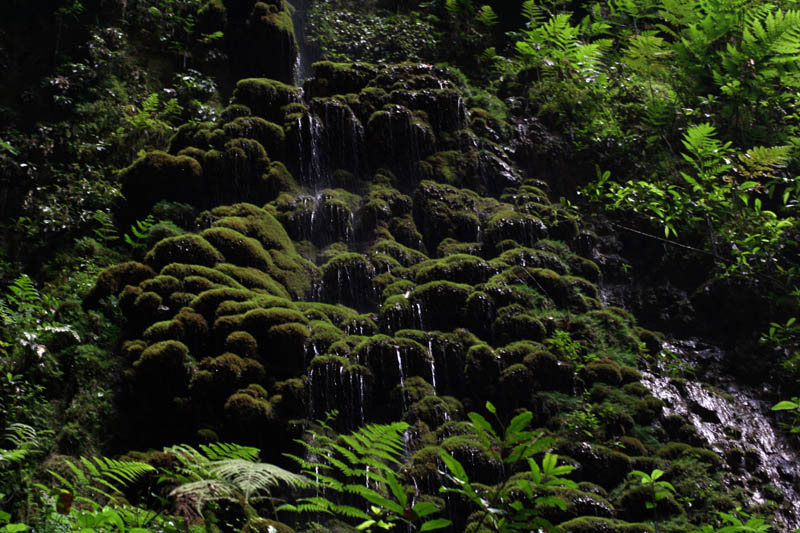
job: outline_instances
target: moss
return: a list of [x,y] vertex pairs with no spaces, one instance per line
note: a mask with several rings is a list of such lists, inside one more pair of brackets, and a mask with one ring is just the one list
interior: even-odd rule
[[342,305],[327,304],[318,302],[296,302],[296,308],[309,317],[318,316],[325,317],[332,323],[340,329],[345,330],[360,319],[357,311]]
[[376,296],[372,283],[375,273],[374,267],[363,255],[356,253],[342,253],[327,262],[322,268],[322,288],[321,293],[322,299],[331,302],[339,302],[357,308],[369,308],[373,306]]
[[618,451],[600,445],[578,442],[571,442],[564,440],[557,443],[555,449],[558,454],[568,456],[578,461],[582,467],[574,473],[579,480],[593,482],[609,490],[615,487],[626,478],[632,469],[632,463],[630,457]]
[[[421,401],[427,397],[432,397],[436,394],[435,390],[431,384],[420,376],[413,376],[405,379],[402,387],[399,386],[394,389],[392,395],[392,400],[400,403],[404,405],[410,405]],[[436,423],[434,427],[439,426]]]
[[134,340],[124,341],[121,347],[121,352],[123,356],[127,361],[132,362],[138,360],[142,352],[147,348],[148,344],[142,340],[138,339]]
[[440,242],[436,250],[437,257],[443,258],[449,256],[459,254],[466,254],[476,256],[481,256],[483,252],[483,245],[479,242],[464,242],[458,241],[450,237],[447,237]]
[[231,138],[242,138],[253,139],[263,146],[269,156],[274,159],[283,159],[285,151],[284,143],[285,141],[285,134],[282,127],[272,122],[269,122],[260,117],[245,116],[236,118],[232,121],[224,125],[224,132]]
[[147,233],[146,241],[145,241],[147,248],[151,248],[164,239],[170,237],[175,237],[184,234],[184,230],[173,222],[169,220],[165,221],[161,220],[150,228]]
[[549,351],[539,350],[524,356],[524,363],[531,371],[537,383],[537,388],[544,390],[553,390],[572,393],[574,384],[574,364],[561,361]]
[[562,523],[557,526],[567,533],[654,533],[655,531],[652,526],[640,523],[631,523],[616,519],[612,519],[599,517],[579,517]]
[[412,309],[408,298],[402,294],[387,297],[381,306],[379,314],[379,319],[382,329],[391,332],[395,332],[402,329],[413,327],[414,318]]
[[449,150],[438,152],[429,156],[426,160],[428,171],[428,178],[440,183],[444,183],[452,185],[468,184],[472,185],[471,180],[478,172],[479,163],[478,158],[478,152],[472,151]]
[[504,345],[515,341],[526,340],[539,341],[543,340],[546,334],[546,330],[542,322],[532,315],[522,312],[518,312],[522,309],[516,305],[512,305],[499,310],[498,315],[492,324],[492,337],[497,345]]
[[124,316],[129,317],[134,316],[134,306],[136,298],[144,292],[138,287],[128,285],[120,292],[118,300],[120,308]]
[[464,409],[461,402],[450,396],[440,396],[428,395],[423,398],[411,404],[406,415],[406,420],[412,423],[418,421],[422,421],[430,427],[438,427],[447,421],[452,420],[460,420],[463,416]]
[[200,294],[191,302],[190,307],[191,307],[206,318],[210,322],[214,317],[218,307],[221,303],[229,300],[238,301],[245,301],[253,297],[253,293],[247,289],[215,288],[204,292]]
[[416,250],[394,241],[383,239],[377,241],[370,249],[370,253],[378,253],[388,255],[396,260],[405,267],[410,267],[428,259],[424,254]]
[[501,470],[501,464],[489,455],[476,438],[469,436],[459,436],[448,437],[441,444],[441,448],[448,453],[461,462],[464,467],[471,482],[480,483],[493,483],[497,480]]
[[335,94],[358,93],[376,76],[378,69],[373,65],[361,62],[353,63],[337,63],[329,61],[319,61],[312,65],[313,76],[309,84],[309,90],[312,97],[330,96]]
[[249,78],[240,80],[236,84],[232,99],[234,103],[247,106],[253,114],[275,123],[280,123],[284,120],[280,109],[281,107],[300,100],[301,93],[299,88],[288,85],[279,81],[263,78]]
[[255,357],[258,353],[258,344],[255,338],[250,333],[243,331],[236,331],[229,334],[225,340],[225,349],[242,357]]
[[165,266],[171,263],[186,263],[209,267],[224,261],[223,255],[201,236],[192,234],[167,238],[161,241],[145,255],[145,262],[156,270],[160,270]]
[[556,306],[580,312],[584,312],[588,310],[587,306],[581,298],[576,286],[583,286],[568,276],[561,276],[549,269],[531,268],[526,270],[529,275],[530,283],[534,284],[541,289],[544,294],[554,302]]
[[134,219],[148,213],[154,204],[160,200],[180,201],[201,205],[205,200],[202,195],[203,185],[203,168],[197,160],[187,156],[174,156],[161,151],[149,152],[120,172],[120,180],[122,184],[122,192],[126,200],[127,212],[122,216],[125,221]]
[[309,324],[311,328],[311,342],[318,353],[326,353],[329,347],[344,337],[344,332],[329,322],[318,320],[312,320]]
[[201,292],[215,287],[215,285],[221,285],[231,288],[245,290],[244,286],[229,276],[216,269],[200,265],[176,263],[172,263],[161,269],[161,275],[169,275],[177,278],[183,281],[183,288],[185,292]]
[[633,368],[626,366],[622,366],[620,369],[621,378],[623,384],[637,383],[643,379],[642,374],[637,370]]
[[265,361],[272,375],[281,378],[297,377],[305,371],[305,352],[310,336],[309,328],[305,323],[289,322],[270,327],[265,337],[265,342],[261,345],[265,347],[262,353],[266,352]]
[[264,368],[256,361],[244,358],[232,353],[225,353],[217,357],[203,359],[199,365],[199,371],[192,384],[194,394],[210,395],[215,399],[224,399],[234,390],[252,381],[261,381],[264,377]]
[[639,327],[634,327],[633,332],[643,344],[644,343],[647,353],[654,355],[659,353],[665,340],[663,334]]
[[273,326],[293,322],[307,325],[308,321],[305,317],[302,312],[292,309],[276,307],[267,309],[260,308],[246,312],[242,323],[245,328],[258,339],[259,335],[268,330]]
[[224,405],[225,414],[231,421],[236,426],[242,429],[256,427],[272,419],[273,417],[273,409],[269,401],[255,397],[247,392],[240,391],[231,395],[226,401]]
[[245,236],[237,231],[222,227],[215,227],[202,231],[201,236],[224,255],[225,259],[232,264],[243,267],[251,267],[268,272],[274,268],[272,259],[258,240]]
[[[143,317],[152,318],[161,315],[159,307],[160,308],[163,300],[156,292],[143,292],[135,298],[133,305],[133,313],[138,314],[140,318]],[[132,318],[129,315],[128,318]]]
[[638,439],[628,436],[624,436],[619,439],[623,452],[632,457],[637,456],[646,456],[649,452],[645,445]]
[[174,320],[155,322],[143,332],[143,336],[144,340],[149,343],[153,343],[170,339],[180,341],[184,340],[184,328],[181,322]]
[[158,293],[163,298],[167,298],[171,293],[182,289],[182,284],[180,280],[172,276],[163,275],[159,275],[155,277],[144,281],[138,286],[144,291],[150,291]]
[[435,250],[442,240],[449,237],[459,241],[468,242],[478,241],[479,230],[481,222],[477,214],[483,210],[487,201],[479,196],[474,192],[428,181],[422,181],[417,188],[414,197],[413,212],[414,222],[423,235],[425,245],[428,250]]
[[499,382],[500,370],[499,358],[492,348],[486,344],[479,344],[469,348],[466,357],[464,372],[466,384],[472,397],[477,400],[489,400],[496,397],[497,391],[497,386]]
[[157,396],[172,396],[182,393],[188,383],[188,348],[183,343],[173,340],[166,340],[148,346],[133,365],[137,378],[142,385],[153,394]]
[[488,280],[495,273],[492,267],[481,258],[465,254],[456,254],[440,259],[431,260],[418,264],[415,269],[417,283],[422,284],[436,280],[445,280],[472,285],[480,284]]
[[267,199],[272,200],[278,197],[281,193],[294,192],[298,191],[299,187],[295,179],[282,161],[272,161],[263,177],[262,188]]
[[264,291],[272,295],[289,299],[291,296],[286,288],[267,274],[257,268],[249,267],[244,267],[226,263],[220,263],[214,268],[230,276],[247,288]]
[[494,247],[503,240],[510,239],[515,241],[524,246],[531,247],[538,241],[547,236],[547,227],[541,219],[535,216],[508,210],[503,210],[494,214],[488,219],[485,233],[487,244]]
[[623,392],[627,394],[632,396],[643,397],[649,394],[649,389],[640,382],[630,382],[625,384],[622,388]]
[[241,104],[233,104],[224,108],[220,113],[220,119],[221,123],[228,123],[240,117],[247,117],[252,115],[252,112],[249,107]]
[[392,296],[400,295],[404,295],[411,292],[415,286],[415,284],[409,280],[401,279],[393,282],[385,287],[382,292],[382,298],[385,300]]
[[683,457],[692,457],[709,464],[713,466],[721,466],[722,460],[719,455],[714,451],[701,448],[694,447],[682,442],[669,442],[657,450],[656,455],[662,458],[674,460]]
[[561,260],[557,254],[549,251],[532,249],[532,248],[519,247],[507,250],[500,254],[499,259],[510,265],[534,268],[545,268],[554,271],[560,275],[564,275],[570,272],[569,268],[566,263]]
[[581,370],[581,376],[586,383],[589,384],[600,382],[615,386],[619,386],[622,382],[622,378],[619,365],[611,361],[596,361],[588,364]]
[[389,220],[388,225],[388,230],[396,241],[410,248],[423,251],[425,248],[422,235],[418,230],[413,220],[409,215],[402,217],[395,217]]
[[412,201],[410,197],[393,188],[382,185],[373,185],[367,195],[359,211],[360,217],[370,222],[369,227],[373,227],[380,221],[386,221],[395,217],[402,217],[411,213],[412,205]]
[[465,307],[468,296],[472,291],[472,286],[454,283],[447,281],[433,281],[416,287],[411,296],[412,306],[417,307],[420,312],[422,323],[425,329],[451,330],[465,324]]
[[[656,508],[651,510],[653,496],[651,487],[637,485],[625,491],[621,496],[619,500],[620,507],[624,510],[623,517],[628,520],[647,520],[653,517],[656,513],[662,520],[671,515],[680,514],[684,514],[683,507],[675,500],[673,495],[665,492],[663,496],[656,503]],[[668,482],[669,477],[661,479]]]
[[534,381],[533,376],[528,368],[523,364],[517,363],[504,368],[501,373],[499,379],[499,391],[508,408],[510,413],[518,406],[526,405],[529,398],[534,388]]
[[135,286],[142,282],[155,276],[155,271],[148,266],[137,262],[132,261],[109,267],[102,271],[93,287],[84,300],[84,306],[87,308],[92,308],[96,306],[100,300],[108,296],[115,295],[127,285]]

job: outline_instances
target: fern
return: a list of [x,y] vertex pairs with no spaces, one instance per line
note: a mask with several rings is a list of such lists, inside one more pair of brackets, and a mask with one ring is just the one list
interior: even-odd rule
[[[327,496],[302,497],[296,504],[282,506],[278,509],[301,513],[323,513],[363,520],[359,528],[366,528],[373,523],[373,518],[349,501],[354,497],[391,514],[381,517],[382,521],[411,523],[406,519],[415,513],[418,518],[437,511],[435,506],[429,509],[420,503],[412,505],[395,475],[395,470],[402,465],[401,459],[405,452],[403,435],[409,426],[404,421],[390,424],[373,424],[360,428],[349,435],[333,437],[311,431],[309,442],[299,441],[305,448],[310,460],[288,455],[299,464],[304,474],[314,480],[313,485]],[[422,523],[420,531],[434,530],[449,525],[449,520],[438,519]],[[323,429],[330,431],[330,427],[322,423]],[[327,495],[334,497],[337,501],[330,499]]]
[[131,234],[126,233],[124,236],[124,241],[134,249],[142,249],[146,247],[146,239],[149,231],[157,222],[153,216],[154,215],[149,215],[143,220],[139,220],[130,226]]
[[476,20],[481,23],[488,27],[492,27],[496,25],[499,21],[498,17],[490,5],[482,5],[478,11],[476,16]]
[[5,467],[11,464],[22,462],[32,453],[41,447],[37,431],[32,427],[28,425],[20,423],[15,423],[8,426],[6,430],[5,438],[13,447],[13,449],[0,449],[0,466]]
[[527,26],[532,27],[542,24],[546,19],[546,11],[533,0],[526,0],[522,6],[522,14],[527,20]]
[[92,216],[93,219],[100,227],[93,229],[93,233],[104,243],[109,243],[119,239],[119,237],[111,215],[110,214],[100,210],[96,210]]
[[304,477],[271,464],[256,462],[260,451],[256,448],[227,443],[212,443],[207,445],[201,445],[199,450],[188,445],[178,445],[167,448],[163,451],[173,454],[181,463],[181,470],[163,478],[178,478],[179,485],[169,493],[169,497],[177,502],[188,502],[195,514],[202,515],[204,505],[211,501],[223,500],[249,502],[271,498],[271,493],[274,488],[282,484],[292,488],[300,488],[309,486],[310,482]]

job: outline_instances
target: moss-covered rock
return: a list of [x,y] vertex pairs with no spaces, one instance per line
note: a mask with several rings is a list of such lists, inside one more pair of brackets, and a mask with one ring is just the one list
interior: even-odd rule
[[134,286],[138,285],[142,282],[155,276],[155,271],[149,266],[133,261],[110,266],[102,271],[93,287],[84,299],[83,305],[87,308],[92,308],[96,306],[102,298],[113,295],[117,295],[121,290],[127,286]]
[[336,256],[325,264],[322,268],[322,276],[321,295],[323,300],[333,303],[338,302],[359,309],[368,309],[373,307],[376,297],[372,282],[375,275],[375,268],[363,255],[356,253],[344,253]]
[[300,89],[273,79],[261,78],[248,78],[237,81],[233,96],[233,103],[247,106],[253,114],[270,122],[281,124],[283,121],[282,107],[300,100]]
[[616,519],[612,519],[600,517],[580,517],[562,523],[557,526],[567,533],[656,533],[652,526],[641,523],[631,523]]
[[151,394],[158,397],[170,397],[179,395],[185,392],[189,377],[189,371],[188,367],[189,359],[188,349],[183,343],[173,340],[166,340],[148,346],[141,354],[138,359],[133,365],[138,383]]
[[410,297],[412,305],[417,311],[421,322],[420,326],[430,330],[442,330],[447,331],[465,325],[465,307],[468,296],[472,291],[472,286],[445,281],[433,281],[416,287]]
[[459,401],[452,397],[448,396],[438,396],[428,395],[420,400],[410,404],[407,412],[406,419],[411,423],[421,420],[430,427],[438,427],[444,423],[451,420],[460,420],[463,416],[463,407]]
[[145,255],[145,262],[156,270],[160,270],[165,266],[171,263],[188,263],[202,266],[211,267],[225,260],[224,256],[200,235],[190,234],[167,238],[161,241]]
[[465,254],[457,254],[438,259],[429,260],[416,266],[416,283],[421,284],[437,280],[444,280],[472,285],[480,284],[488,280],[495,272],[491,265],[479,257]]
[[154,204],[160,200],[187,202],[196,205],[205,205],[206,199],[201,195],[205,188],[203,168],[196,159],[186,156],[174,156],[164,152],[149,152],[120,172],[120,180],[122,184],[122,192],[127,201],[123,222],[142,217],[150,211]]

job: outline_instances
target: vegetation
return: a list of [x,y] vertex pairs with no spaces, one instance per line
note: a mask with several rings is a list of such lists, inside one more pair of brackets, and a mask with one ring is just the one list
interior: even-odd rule
[[45,7],[14,1],[0,5],[0,425],[0,530],[117,531],[518,531],[706,532],[787,531],[800,524],[794,509],[800,472],[773,463],[773,448],[797,455],[800,418],[800,271],[798,266],[800,1],[532,0],[346,0],[291,2],[284,0],[58,0]]

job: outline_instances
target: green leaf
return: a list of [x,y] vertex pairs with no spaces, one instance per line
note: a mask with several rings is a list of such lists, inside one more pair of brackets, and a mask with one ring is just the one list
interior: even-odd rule
[[493,433],[493,429],[491,425],[483,416],[478,413],[474,412],[468,413],[468,418],[477,429],[491,433]]
[[533,414],[529,411],[524,411],[513,418],[506,429],[505,438],[507,441],[512,436],[518,433],[527,427],[533,418]]
[[439,510],[437,506],[431,502],[420,502],[415,504],[412,509],[417,516],[421,518],[427,516],[436,512]]
[[384,497],[375,491],[362,485],[348,485],[347,490],[359,495],[368,501],[382,508],[390,511],[401,516],[404,514],[404,508],[395,502]]
[[469,477],[460,462],[445,451],[440,449],[439,452],[439,456],[445,464],[452,475],[461,483],[469,483]]
[[432,520],[423,523],[419,530],[420,532],[429,531],[440,529],[450,526],[453,523],[449,520],[441,518],[436,519]]
[[792,410],[800,408],[800,404],[790,401],[785,400],[778,403],[774,405],[771,409],[774,411],[788,410]]
[[486,409],[491,413],[496,415],[496,409],[494,405],[489,401],[487,401],[485,405]]

